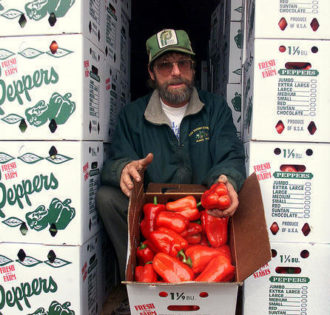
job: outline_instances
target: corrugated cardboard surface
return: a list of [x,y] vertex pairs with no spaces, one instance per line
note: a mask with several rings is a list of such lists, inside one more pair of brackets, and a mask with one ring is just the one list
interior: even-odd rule
[[261,267],[271,259],[271,253],[265,218],[263,205],[259,183],[256,177],[255,173],[252,173],[246,180],[239,194],[239,206],[232,219],[231,230],[231,239],[234,243],[234,249],[235,257],[233,257],[235,262],[236,268],[237,281],[242,282],[257,269]]

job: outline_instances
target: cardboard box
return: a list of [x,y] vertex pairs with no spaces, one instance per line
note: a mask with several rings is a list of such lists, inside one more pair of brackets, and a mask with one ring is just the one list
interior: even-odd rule
[[244,68],[244,82],[243,93],[244,141],[255,140],[286,141],[315,142],[330,142],[330,127],[327,119],[330,115],[330,98],[327,88],[327,83],[330,79],[330,62],[328,56],[330,52],[330,41],[297,40],[267,39],[257,39],[248,48],[248,56]]
[[0,230],[0,242],[42,243],[59,245],[64,244],[81,245],[95,234],[100,228],[99,218],[95,207],[95,196],[100,180],[100,169],[103,163],[103,142],[53,141],[0,141],[0,148]]
[[237,130],[237,135],[240,139],[241,137],[241,124],[242,120],[241,113],[241,105],[242,85],[240,84],[227,84],[227,88],[226,99],[229,106],[232,112],[233,120],[235,126]]
[[243,36],[241,26],[241,22],[230,22],[226,28],[224,39],[221,43],[220,50],[220,59],[223,58],[224,66],[223,82],[227,83],[241,83],[242,67],[242,52]]
[[129,31],[130,23],[130,22],[126,16],[122,11],[121,13],[121,17],[120,38],[120,65],[119,67],[121,72],[121,76],[123,81],[127,82],[127,89],[125,92],[127,95],[129,91],[130,73],[130,60],[131,62],[130,53],[131,53],[130,48],[130,44],[131,40],[129,35],[130,29]]
[[104,80],[103,67],[104,54],[94,45],[80,34],[75,35],[33,36],[0,38],[1,56],[0,67],[0,131],[2,140],[103,140],[100,120],[102,116],[103,95],[102,90]]
[[119,113],[122,107],[121,100],[121,73],[119,69],[108,59],[105,65],[106,71],[106,76],[105,80],[106,86],[104,90],[105,94],[104,112],[102,124],[104,125],[103,132],[103,137],[105,142],[111,143],[113,138],[113,134],[115,129]]
[[66,1],[52,0],[37,1],[39,0],[2,0],[0,6],[0,22],[1,36],[50,35],[69,33],[81,34],[92,42],[100,49],[104,48],[105,35],[104,18],[105,10],[103,0]]
[[190,282],[174,284],[164,283],[142,283],[134,282],[134,271],[136,263],[136,249],[140,242],[139,224],[143,205],[148,202],[152,202],[154,195],[159,203],[164,203],[170,200],[174,200],[190,194],[199,199],[205,190],[204,186],[195,185],[157,184],[150,184],[146,193],[141,184],[135,186],[130,200],[128,217],[129,225],[128,257],[125,282],[127,289],[132,314],[140,314],[141,310],[145,310],[159,314],[168,314],[171,306],[194,305],[199,309],[193,313],[197,315],[206,315],[235,314],[237,290],[244,280],[255,271],[270,260],[270,246],[266,229],[262,201],[257,179],[255,175],[251,175],[246,181],[239,195],[240,202],[239,207],[231,221],[230,228],[230,244],[233,262],[236,267],[235,282],[227,283],[214,283]]
[[104,262],[105,257],[102,252],[100,235],[96,235],[81,246],[56,246],[19,243],[0,243],[0,295],[1,299],[0,310],[1,314],[11,315],[26,314],[46,314],[65,313],[87,315],[92,314],[100,314],[104,300],[102,289],[105,285],[107,277],[101,267]]
[[209,53],[211,58],[215,58],[213,57],[219,58],[221,40],[222,40],[224,32],[224,26],[226,10],[226,2],[221,0],[215,9],[212,13],[210,19],[210,44]]
[[130,0],[119,0],[117,1],[121,2],[121,9],[128,18],[130,20],[131,20],[132,10],[132,1]]
[[322,244],[298,243],[300,244],[271,242],[273,257],[271,261],[245,280],[244,284],[243,303],[243,315],[268,314],[310,314],[327,315],[330,309],[329,290],[330,276],[328,268],[328,264],[330,257],[330,249],[329,244]]
[[216,94],[223,95],[225,95],[225,88],[226,84],[224,82],[224,71],[225,73],[224,66],[224,62],[218,58],[214,58],[211,62],[210,66],[211,70],[210,69],[211,76],[212,92]]
[[121,24],[121,15],[120,4],[113,0],[107,0],[106,3],[105,26],[106,31],[105,32],[105,44],[104,49],[106,58],[109,59],[118,69],[120,66],[120,62],[121,54],[120,50]]
[[[327,160],[330,153],[330,144],[316,143],[274,142],[267,142],[251,141],[245,144],[247,174],[255,172],[258,177],[264,204],[268,232],[271,241],[280,242],[306,242],[329,243],[330,239],[328,223],[330,219],[330,214],[328,210],[330,199],[327,189],[329,182],[330,167]],[[294,165],[299,172],[287,172],[282,168],[286,165]]]
[[243,17],[243,0],[226,0],[227,15],[226,18],[227,19],[230,21],[241,21]]
[[298,0],[283,0],[279,1],[259,0],[246,0],[247,17],[246,26],[248,38],[285,38],[308,39],[330,39],[330,32],[329,34],[330,22],[328,18],[330,12],[330,2],[326,0],[308,0],[304,1]]

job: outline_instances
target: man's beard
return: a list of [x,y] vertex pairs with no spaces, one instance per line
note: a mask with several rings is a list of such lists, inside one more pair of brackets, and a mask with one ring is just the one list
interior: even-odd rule
[[[161,98],[166,102],[170,104],[177,105],[188,102],[192,94],[194,85],[194,81],[193,79],[190,81],[182,78],[179,78],[168,81],[162,85],[159,85],[158,81],[155,82]],[[168,86],[172,84],[180,84],[183,83],[186,85],[184,87],[179,89],[173,90],[168,90]]]

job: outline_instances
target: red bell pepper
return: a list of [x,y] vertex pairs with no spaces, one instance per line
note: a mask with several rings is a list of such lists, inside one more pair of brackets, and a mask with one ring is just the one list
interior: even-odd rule
[[187,240],[189,245],[193,245],[200,244],[200,243],[202,239],[202,233],[197,233],[199,234],[189,235],[188,235],[184,238]]
[[135,271],[135,280],[139,282],[156,282],[157,280],[157,275],[155,271],[154,270],[152,263],[149,263],[143,266],[136,266]]
[[201,199],[201,203],[204,208],[208,210],[213,209],[217,209],[224,210],[228,208],[231,204],[231,200],[226,186],[225,184],[221,182],[217,182],[210,187],[210,189],[205,191],[202,195]]
[[150,239],[147,239],[142,242],[145,243],[147,246],[148,247],[155,253],[157,252],[157,249]]
[[159,212],[156,218],[156,227],[165,227],[173,230],[178,233],[182,233],[188,227],[189,221],[186,217],[177,212],[166,211],[162,211],[160,212]]
[[226,244],[221,246],[217,248],[216,248],[221,254],[227,257],[231,260],[231,254],[230,247]]
[[181,234],[181,236],[185,237],[188,236],[195,235],[200,233],[204,230],[202,230],[202,225],[200,223],[194,222],[189,222],[188,226],[187,227]]
[[177,258],[164,253],[157,253],[153,260],[153,267],[156,273],[166,282],[171,283],[175,283],[185,281],[192,281],[194,278],[194,274],[191,268],[186,264],[182,262]]
[[188,247],[188,241],[185,239],[179,234],[174,231],[164,227],[161,227],[157,229],[150,233],[150,240],[157,249],[157,252],[162,252],[167,254],[171,256],[176,256],[179,251]]
[[171,202],[167,202],[166,205],[166,210],[175,212],[179,212],[179,213],[187,218],[191,221],[194,221],[199,219],[200,215],[199,211],[197,207],[198,207],[195,197],[191,195],[189,195]]
[[143,266],[144,265],[152,260],[155,254],[155,252],[149,247],[147,242],[145,241],[140,244],[140,245],[137,249],[136,255],[138,260],[138,264]]
[[207,238],[211,246],[216,248],[221,246],[227,243],[228,237],[228,224],[229,218],[227,217],[223,217],[221,218],[213,216],[209,214],[205,211],[202,211],[201,218],[202,225]]
[[282,165],[280,168],[281,171],[284,172],[297,172],[297,168],[293,165]]
[[[197,274],[203,271],[206,266],[215,256],[219,255],[223,255],[223,251],[221,248],[223,247],[215,248],[211,247],[202,245],[196,245],[188,247],[185,251],[186,258],[187,257],[191,259],[192,266],[192,270],[193,270],[195,274]],[[230,259],[232,258],[230,257],[226,256]]]
[[195,281],[216,282],[221,282],[230,281],[234,278],[235,272],[235,268],[231,263],[230,259],[229,258],[223,255],[219,254],[218,255],[211,259],[204,269],[195,279]]
[[201,238],[200,245],[209,246],[210,246],[210,245],[204,232],[202,233],[201,234]]
[[148,239],[150,234],[155,228],[156,222],[156,218],[159,212],[164,211],[165,209],[165,205],[163,204],[157,204],[157,197],[154,197],[154,203],[147,203],[143,206],[143,210],[144,216],[140,224],[140,230],[145,239]]
[[182,236],[188,241],[189,245],[199,244],[202,240],[203,235],[202,234],[203,229],[201,224],[196,222],[189,222],[187,229],[182,232],[181,235]]

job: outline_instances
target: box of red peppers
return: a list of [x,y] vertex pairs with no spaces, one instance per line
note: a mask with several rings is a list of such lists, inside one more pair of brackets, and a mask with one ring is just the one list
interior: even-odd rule
[[239,207],[232,218],[217,218],[209,214],[208,209],[226,209],[230,202],[225,186],[216,184],[209,188],[201,185],[150,183],[145,191],[142,183],[136,183],[129,203],[128,226],[129,230],[128,253],[126,271],[126,285],[132,314],[181,314],[192,311],[195,315],[204,314],[235,314],[238,289],[245,279],[271,259],[271,254],[262,199],[258,180],[254,173],[248,177],[239,193]]

